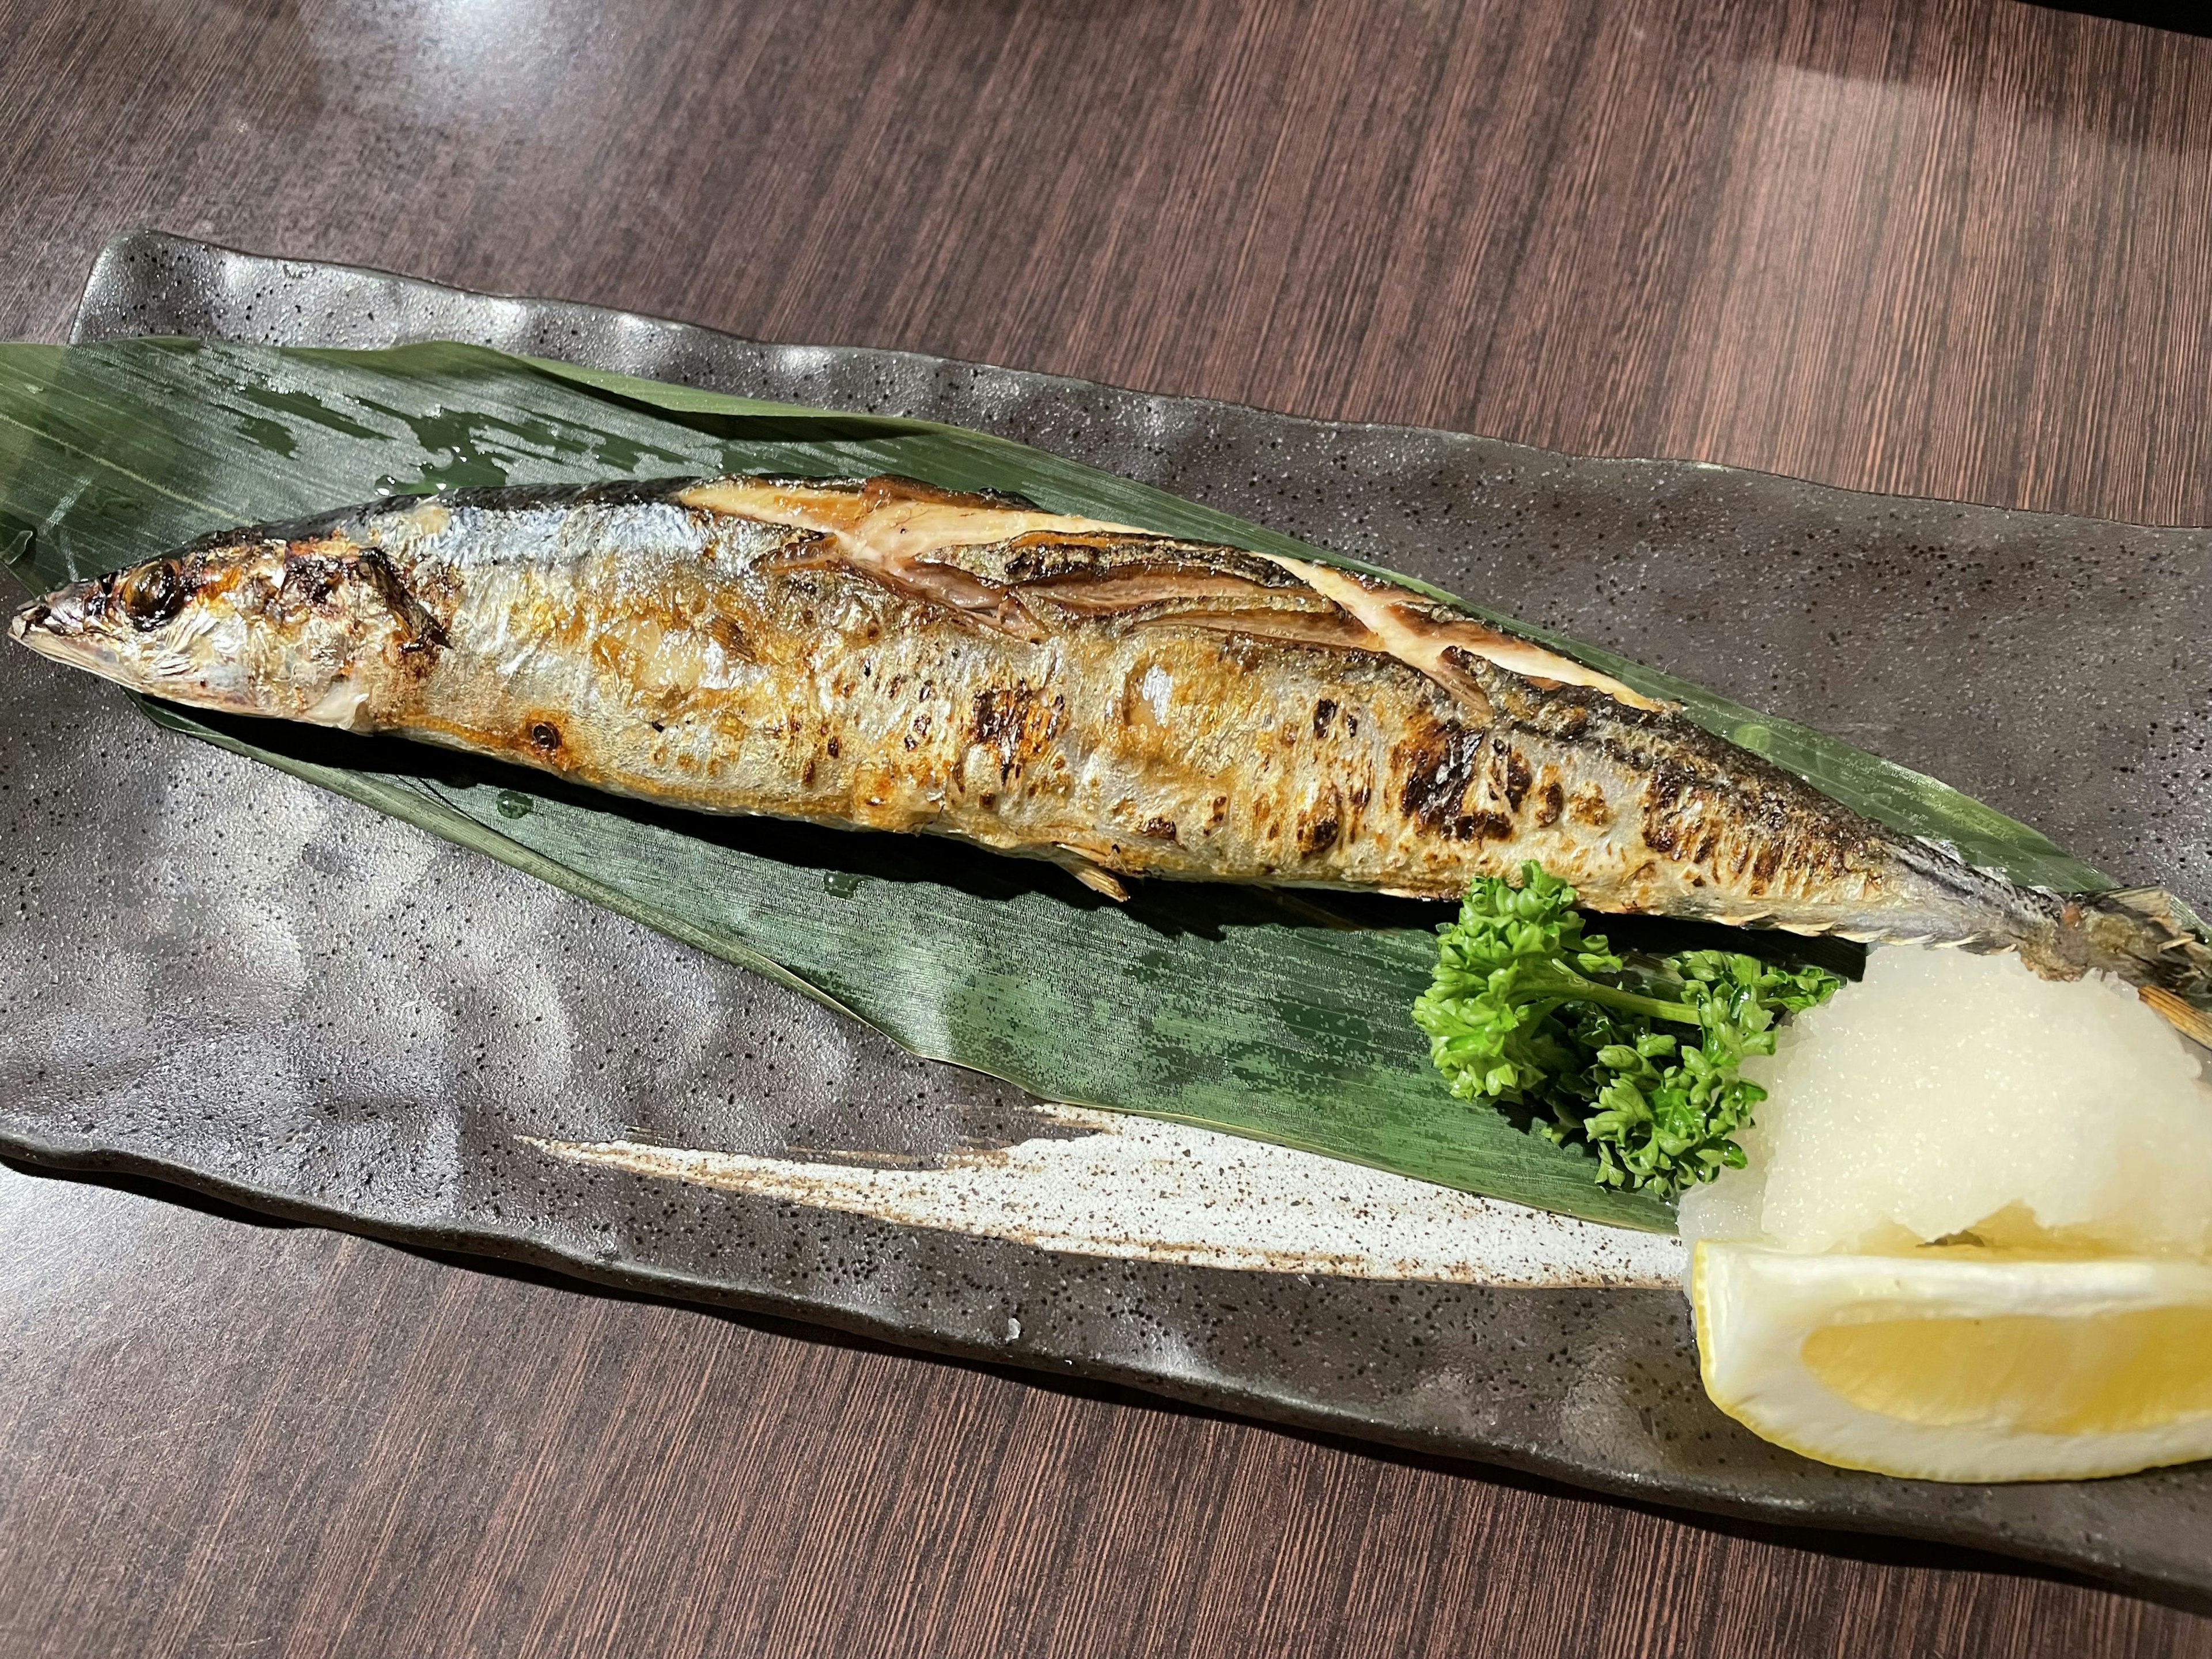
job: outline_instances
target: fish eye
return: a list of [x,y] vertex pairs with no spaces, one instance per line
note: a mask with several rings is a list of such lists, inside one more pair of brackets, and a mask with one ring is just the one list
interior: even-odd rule
[[162,560],[139,568],[127,574],[118,584],[117,592],[127,616],[136,629],[147,631],[171,621],[182,609],[191,591],[174,560]]

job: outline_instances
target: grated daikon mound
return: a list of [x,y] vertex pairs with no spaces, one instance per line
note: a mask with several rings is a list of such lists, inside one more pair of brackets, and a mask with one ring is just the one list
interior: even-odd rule
[[1870,951],[1865,977],[1784,1029],[1774,1057],[1751,1060],[1743,1072],[1771,1091],[1753,1128],[1739,1137],[1749,1162],[1681,1199],[1683,1237],[1765,1240],[1791,1251],[1890,1251],[1942,1240],[2070,1253],[2212,1257],[2212,1095],[2197,1052],[2122,983],[2096,975],[2069,983],[2042,981],[2014,957],[1893,946]]

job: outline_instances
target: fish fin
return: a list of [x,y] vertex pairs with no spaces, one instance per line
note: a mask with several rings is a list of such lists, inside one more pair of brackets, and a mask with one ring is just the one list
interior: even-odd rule
[[2181,1034],[2203,1048],[2212,1048],[2212,1012],[2194,1005],[2177,994],[2159,985],[2146,985],[2136,988],[2140,999],[2168,1021]]
[[1072,875],[1085,886],[1118,902],[1126,902],[1128,897],[1127,890],[1116,877],[1078,850],[1062,844],[1057,847],[1050,860]]

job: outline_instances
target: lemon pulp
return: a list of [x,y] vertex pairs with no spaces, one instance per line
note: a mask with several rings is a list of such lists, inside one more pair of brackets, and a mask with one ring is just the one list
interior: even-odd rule
[[2156,1427],[2212,1413],[2212,1308],[2177,1307],[2108,1313],[2082,1319],[2019,1314],[1974,1319],[1900,1318],[1828,1325],[1808,1334],[1801,1350],[1807,1371],[1829,1389],[1857,1407],[1909,1423],[1935,1426],[1982,1425],[2057,1435],[2097,1435]]

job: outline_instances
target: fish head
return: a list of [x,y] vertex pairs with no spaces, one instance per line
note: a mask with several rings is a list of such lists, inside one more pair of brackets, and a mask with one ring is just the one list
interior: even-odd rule
[[250,539],[198,545],[56,590],[21,609],[9,623],[11,638],[40,654],[147,695],[198,708],[358,729],[380,675],[444,643],[441,632],[381,552],[339,539],[295,542]]

